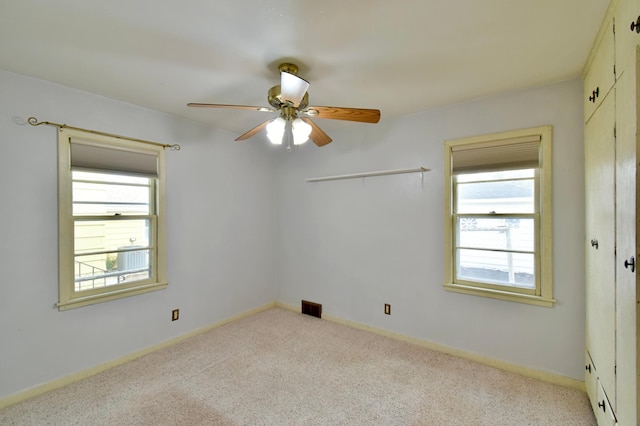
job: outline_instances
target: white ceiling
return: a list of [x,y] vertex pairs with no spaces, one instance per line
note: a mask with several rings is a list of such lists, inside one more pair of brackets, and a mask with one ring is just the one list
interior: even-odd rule
[[[286,60],[300,65],[300,76],[310,81],[310,105],[379,108],[383,119],[502,92],[547,84],[579,76],[610,0],[295,0],[162,0],[0,0],[0,68],[36,77],[149,108],[212,123],[239,135],[270,116],[254,111],[187,108],[187,102],[221,103],[267,106],[267,89],[280,82],[276,66]],[[329,120],[316,120],[326,130]],[[350,126],[370,126],[362,123],[345,123]]]

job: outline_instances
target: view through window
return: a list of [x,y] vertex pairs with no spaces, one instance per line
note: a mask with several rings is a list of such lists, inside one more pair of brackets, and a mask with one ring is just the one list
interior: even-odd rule
[[535,205],[535,171],[531,169],[483,173],[462,174],[456,177],[455,218],[456,222],[456,281],[469,281],[497,285],[503,285],[535,290],[536,286],[535,235],[536,224]]
[[151,279],[152,240],[150,223],[153,212],[153,179],[106,173],[95,173],[79,171],[73,171],[73,205],[75,248],[74,268],[75,272],[75,291],[81,291],[101,287]]

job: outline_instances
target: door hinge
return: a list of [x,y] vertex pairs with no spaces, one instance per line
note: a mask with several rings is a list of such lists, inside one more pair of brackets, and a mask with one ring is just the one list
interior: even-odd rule
[[618,137],[617,136],[617,127],[614,126],[613,133],[614,138]]

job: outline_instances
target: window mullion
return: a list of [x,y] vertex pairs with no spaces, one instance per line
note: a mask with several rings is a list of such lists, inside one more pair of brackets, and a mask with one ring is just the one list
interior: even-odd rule
[[156,216],[154,215],[138,215],[136,214],[132,215],[116,214],[111,215],[77,215],[73,216],[73,221],[97,221],[101,220],[106,221],[118,221],[127,220],[150,219]]

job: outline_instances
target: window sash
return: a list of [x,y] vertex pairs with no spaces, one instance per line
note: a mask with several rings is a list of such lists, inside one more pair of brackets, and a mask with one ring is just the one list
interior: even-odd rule
[[[89,216],[92,214],[86,213],[76,213],[76,206],[98,206],[113,207],[117,206],[128,207],[147,207],[138,212],[130,211],[125,212],[121,210],[117,212],[118,216],[125,217],[131,215],[135,215],[139,217],[143,217],[147,214],[155,214],[157,210],[157,198],[156,194],[158,178],[154,178],[149,176],[144,177],[149,178],[147,183],[139,183],[121,182],[104,180],[90,180],[81,178],[75,179],[72,170],[72,213],[75,217],[82,216]],[[82,184],[88,184],[89,186],[85,188],[77,188],[80,190],[91,190],[92,185],[96,185],[96,190],[103,190],[100,186],[106,188],[111,186],[116,187],[139,188],[145,190],[146,194],[144,200],[136,201],[116,201],[104,199],[91,200],[82,198],[78,200],[74,198],[75,183]],[[91,171],[105,175],[124,176],[129,176],[126,174],[115,174],[96,170]],[[93,217],[101,216],[101,213],[96,213]]]
[[[526,178],[522,178],[469,181],[458,182],[457,176],[454,177],[453,192],[453,212],[458,213],[465,212],[465,213],[481,215],[490,211],[498,211],[502,214],[507,214],[530,213],[539,212],[539,193],[538,170],[534,169],[534,176]],[[491,199],[482,206],[483,210],[476,210],[481,207],[474,206],[473,198],[461,198],[461,188],[469,187],[475,186],[476,191],[480,188],[492,188],[505,183],[521,183],[528,184],[533,183],[533,196],[529,197],[524,194],[524,196],[505,198],[502,200],[511,200],[513,203],[517,200],[521,200],[519,211],[503,211],[504,205],[499,204],[497,199]],[[513,169],[516,170],[532,170],[528,168],[526,169]],[[475,204],[481,204],[476,201]],[[477,207],[473,209],[470,207]]]
[[[452,214],[452,221],[453,243],[452,247],[454,263],[453,268],[453,276],[454,282],[471,286],[484,288],[539,296],[541,293],[541,287],[540,283],[541,275],[541,259],[539,253],[540,215],[535,213],[533,214]],[[501,283],[496,280],[487,279],[483,280],[478,278],[473,280],[467,279],[460,272],[461,265],[460,254],[460,250],[469,250],[510,254],[529,254],[533,255],[533,262],[534,288],[529,288],[515,283]],[[490,247],[489,245],[485,246],[472,246],[462,245],[460,241],[461,228],[458,226],[459,218],[495,219],[498,218],[516,218],[531,219],[533,222],[533,250],[528,250]],[[507,265],[509,275],[514,272],[511,265]]]
[[[74,285],[71,294],[74,298],[103,293],[106,291],[113,291],[134,288],[142,285],[151,284],[158,280],[158,273],[156,265],[158,265],[158,252],[157,237],[158,233],[157,226],[157,215],[119,215],[117,216],[75,216],[72,218],[74,231],[76,228],[76,224],[80,222],[100,222],[136,220],[149,220],[148,239],[148,244],[137,246],[130,248],[105,248],[104,250],[78,251],[74,234],[73,258],[74,264]],[[79,279],[75,269],[79,258],[90,256],[125,253],[138,251],[148,251],[148,264],[146,270],[148,270],[148,277],[128,282],[121,282],[96,286],[94,281],[91,289],[83,288],[79,283]],[[120,271],[120,273],[113,273],[114,276],[123,276],[133,273],[130,271]],[[85,276],[83,281],[90,279]],[[112,275],[106,273],[101,275]]]

